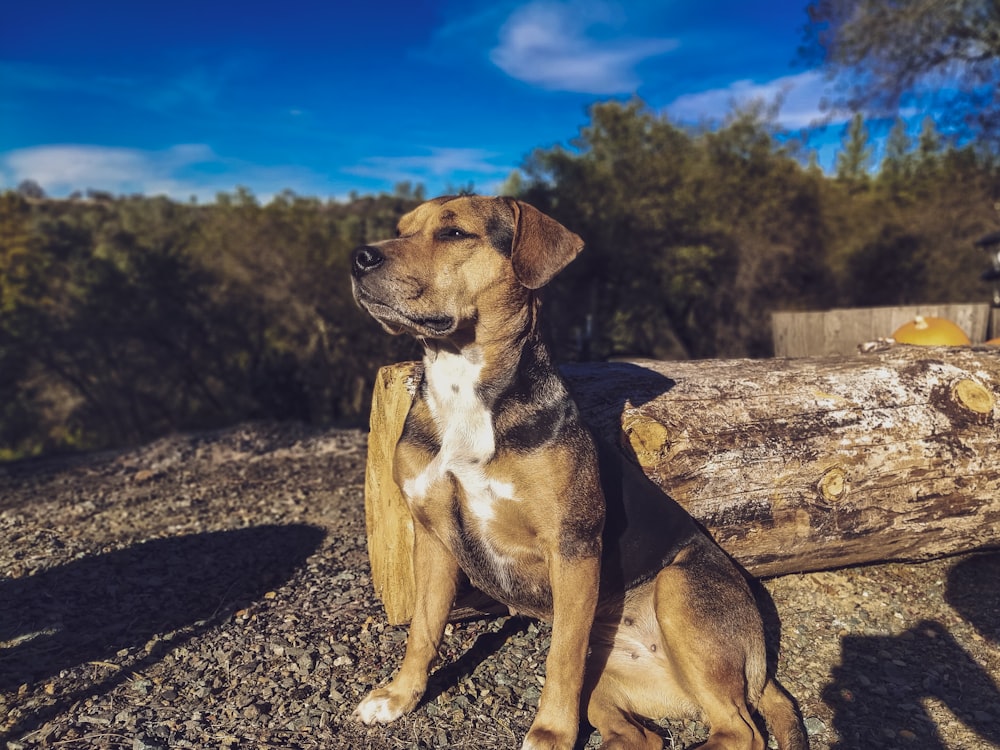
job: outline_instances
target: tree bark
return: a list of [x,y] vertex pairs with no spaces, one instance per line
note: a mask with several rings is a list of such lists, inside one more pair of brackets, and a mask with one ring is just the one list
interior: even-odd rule
[[[766,576],[877,561],[923,559],[1000,544],[1000,349],[989,347],[932,348],[899,346],[885,352],[845,358],[620,362],[569,365],[562,369],[586,420],[599,437],[617,443],[653,481],[689,511],[729,554],[755,575]],[[405,386],[417,365],[407,363],[382,369],[374,397],[366,491],[370,554],[375,584],[393,623],[407,620],[412,602],[412,569],[408,567],[413,523],[391,475],[392,448],[400,434],[410,396]]]

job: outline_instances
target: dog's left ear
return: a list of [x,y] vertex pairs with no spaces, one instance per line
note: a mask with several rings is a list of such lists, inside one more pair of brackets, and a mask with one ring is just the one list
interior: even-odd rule
[[538,289],[546,284],[582,250],[584,243],[580,237],[534,207],[521,201],[511,201],[515,225],[511,256],[514,272],[519,281],[528,289]]

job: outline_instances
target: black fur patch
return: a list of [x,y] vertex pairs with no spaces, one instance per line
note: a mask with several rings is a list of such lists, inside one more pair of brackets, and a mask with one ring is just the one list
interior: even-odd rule
[[563,434],[566,426],[576,419],[576,410],[574,404],[563,401],[537,405],[528,413],[523,413],[518,421],[500,435],[499,440],[505,447],[520,453],[528,453],[556,440]]
[[510,257],[512,253],[512,248],[514,236],[513,228],[508,221],[494,214],[487,220],[486,227],[487,236],[490,242],[500,253],[506,257]]
[[693,520],[683,508],[656,485],[636,466],[623,456],[617,447],[596,440],[600,462],[601,481],[607,508],[605,524],[602,579],[612,583],[616,589],[629,588],[651,579],[697,537],[698,531]]
[[520,364],[505,382],[479,386],[478,395],[493,410],[497,445],[521,453],[526,453],[563,438],[565,434],[579,424],[579,414],[561,379],[552,366],[548,353],[539,339],[534,338],[525,343]]
[[417,418],[411,409],[405,421],[401,439],[412,445],[417,446],[432,454],[436,454],[441,448],[441,443],[436,433],[430,425],[423,420]]

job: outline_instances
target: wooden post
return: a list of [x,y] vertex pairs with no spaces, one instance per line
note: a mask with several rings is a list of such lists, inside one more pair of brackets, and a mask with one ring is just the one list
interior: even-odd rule
[[[770,575],[886,560],[917,560],[1000,544],[1000,349],[989,347],[932,348],[899,346],[885,352],[847,358],[579,364],[562,370],[594,434],[617,443],[662,489],[681,503],[739,562],[755,575]],[[366,500],[373,576],[392,623],[405,621],[412,605],[411,517],[391,480],[391,446],[400,433],[409,397],[405,385],[416,367],[411,363],[382,369],[373,409],[392,414],[383,422],[372,419]]]

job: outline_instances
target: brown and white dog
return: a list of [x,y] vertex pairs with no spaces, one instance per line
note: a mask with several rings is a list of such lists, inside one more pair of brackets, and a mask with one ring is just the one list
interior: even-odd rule
[[437,198],[402,217],[396,238],[356,248],[351,262],[356,301],[391,334],[410,333],[425,346],[422,377],[394,455],[394,476],[413,514],[416,603],[403,664],[391,683],[370,692],[354,713],[364,723],[388,722],[413,709],[423,695],[462,573],[472,584],[516,612],[551,621],[552,633],[540,706],[522,748],[572,748],[578,732],[581,705],[607,748],[661,748],[661,738],[643,726],[642,718],[695,717],[711,728],[705,748],[763,750],[765,742],[753,716],[761,714],[783,750],[806,749],[805,735],[794,703],[768,673],[762,620],[744,576],[681,508],[653,486],[620,452],[595,445],[538,331],[539,290],[583,249],[582,239],[530,205],[509,199],[463,196]]

